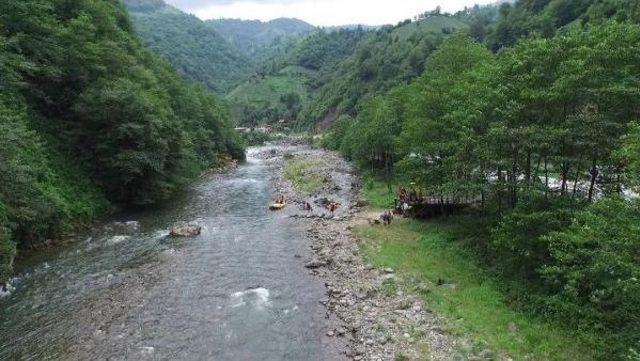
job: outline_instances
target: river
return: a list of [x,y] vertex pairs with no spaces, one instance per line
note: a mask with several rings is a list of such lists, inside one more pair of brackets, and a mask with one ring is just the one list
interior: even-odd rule
[[[69,245],[46,254],[34,255],[20,270],[20,280],[14,293],[0,302],[0,359],[63,360],[319,360],[341,359],[337,346],[324,335],[328,326],[325,308],[318,302],[326,295],[323,281],[306,273],[304,266],[309,251],[304,229],[298,222],[266,209],[273,195],[269,164],[254,157],[250,151],[247,163],[225,175],[213,175],[196,183],[185,196],[168,207],[139,214],[119,215],[116,219],[96,227]],[[203,227],[202,235],[189,239],[171,239],[167,230],[173,223],[198,221]]]

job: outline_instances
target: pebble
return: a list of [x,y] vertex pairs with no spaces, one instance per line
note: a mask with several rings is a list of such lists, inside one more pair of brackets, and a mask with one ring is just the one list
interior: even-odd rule
[[140,348],[143,355],[144,354],[149,355],[154,353],[155,352],[155,348],[153,347],[144,346]]
[[491,360],[495,358],[495,352],[492,350],[488,349],[484,349],[477,355],[481,358],[485,360]]
[[328,262],[315,259],[305,264],[305,267],[309,269],[314,269],[327,266],[328,264]]

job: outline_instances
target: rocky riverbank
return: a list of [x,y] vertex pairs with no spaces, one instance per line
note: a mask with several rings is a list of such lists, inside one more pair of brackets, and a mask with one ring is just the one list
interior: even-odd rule
[[[343,353],[349,358],[355,360],[453,360],[457,350],[456,339],[445,331],[443,320],[429,310],[418,296],[421,292],[427,292],[426,287],[419,286],[412,292],[402,292],[402,279],[391,269],[376,269],[367,263],[360,253],[358,241],[350,232],[352,226],[377,218],[377,214],[368,214],[364,207],[365,202],[359,199],[359,179],[349,164],[336,154],[303,146],[276,145],[263,150],[258,156],[274,166],[274,197],[281,194],[286,196],[289,205],[282,212],[283,216],[292,217],[305,224],[312,256],[306,262],[307,269],[314,275],[323,279],[326,286],[326,297],[319,300],[327,309],[327,318],[334,314],[340,320],[335,328],[327,329],[326,337],[343,339],[347,346]],[[285,160],[296,158],[315,159],[322,160],[323,166],[308,171],[324,175],[321,188],[310,194],[300,193],[284,175]],[[336,212],[331,212],[321,205],[328,202],[340,204]],[[306,203],[312,206],[312,210],[303,210]]]

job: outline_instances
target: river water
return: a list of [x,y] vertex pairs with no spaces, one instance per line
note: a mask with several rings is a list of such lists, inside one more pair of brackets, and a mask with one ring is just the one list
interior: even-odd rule
[[[329,322],[325,317],[326,311],[319,302],[325,292],[322,281],[309,275],[303,266],[308,250],[304,228],[293,220],[265,209],[272,197],[269,164],[253,157],[251,151],[247,163],[226,175],[212,176],[199,182],[184,197],[168,207],[141,214],[121,215],[116,220],[97,227],[74,243],[52,254],[34,256],[22,270],[20,280],[14,293],[0,302],[0,359],[57,360],[320,360],[340,359],[338,347],[324,336]],[[167,230],[173,223],[198,221],[204,227],[201,236],[188,239],[171,239]],[[115,222],[135,221],[139,223],[124,224]]]

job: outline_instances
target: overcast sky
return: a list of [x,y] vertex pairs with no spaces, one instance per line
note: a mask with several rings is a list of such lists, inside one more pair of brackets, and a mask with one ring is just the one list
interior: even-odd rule
[[434,10],[439,4],[444,11],[454,12],[468,6],[492,3],[496,0],[164,0],[186,12],[191,13],[203,19],[232,18],[268,20],[280,17],[292,17],[301,19],[318,26],[325,26],[355,24],[377,25],[394,24],[428,10]]

